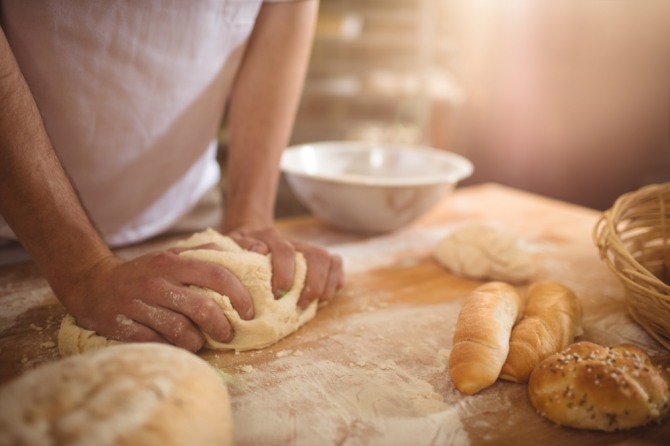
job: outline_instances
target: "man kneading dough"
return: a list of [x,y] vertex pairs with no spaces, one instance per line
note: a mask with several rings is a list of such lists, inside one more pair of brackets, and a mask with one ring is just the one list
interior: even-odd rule
[[[302,310],[297,304],[305,283],[306,263],[302,253],[296,253],[296,265],[293,285],[289,291],[279,299],[275,299],[272,292],[272,273],[270,256],[244,250],[231,239],[211,229],[194,235],[177,246],[181,247],[209,247],[183,251],[181,256],[209,261],[222,265],[232,272],[248,290],[252,298],[256,316],[250,320],[243,320],[232,306],[229,298],[212,290],[196,287],[191,287],[211,299],[221,308],[232,325],[235,335],[231,342],[219,342],[204,333],[207,348],[223,350],[233,350],[241,351],[264,348],[292,333],[314,317],[317,309],[318,301],[312,301],[306,309]],[[80,328],[72,316],[68,314],[62,322],[59,334],[59,347],[61,355],[65,356],[97,349],[118,343],[90,331]],[[212,244],[216,245],[216,249],[209,248]]]

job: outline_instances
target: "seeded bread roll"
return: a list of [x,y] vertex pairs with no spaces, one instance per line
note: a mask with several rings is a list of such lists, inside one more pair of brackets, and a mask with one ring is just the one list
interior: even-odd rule
[[515,382],[527,382],[532,370],[545,358],[564,349],[573,342],[576,334],[581,330],[582,308],[580,303],[573,291],[558,282],[550,281],[535,282],[528,290],[523,316],[520,322],[514,326],[510,339],[510,348],[509,353],[501,372],[500,378]]
[[645,351],[632,345],[623,344],[612,347],[605,347],[589,342],[578,342],[563,351],[547,358],[534,369],[529,380],[528,389],[531,402],[540,414],[558,424],[576,428],[606,431],[624,430],[662,420],[670,411],[670,394],[669,390],[670,374],[666,368],[654,366]]
[[200,445],[219,446],[232,444],[232,424],[229,398],[222,376],[209,364],[197,356],[177,347],[158,344],[125,344],[79,355],[41,366],[23,375],[0,388],[0,445],[30,446],[65,445],[128,446],[167,446]]
[[449,359],[449,370],[453,383],[458,390],[467,394],[474,394],[494,383],[497,379],[508,352],[510,334],[513,326],[519,316],[522,303],[518,294],[512,286],[501,282],[489,282],[475,289],[462,305],[455,328],[453,346]]

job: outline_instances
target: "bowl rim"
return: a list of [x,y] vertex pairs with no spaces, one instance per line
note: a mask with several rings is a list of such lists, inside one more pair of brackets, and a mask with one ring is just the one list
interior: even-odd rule
[[[280,162],[280,168],[282,172],[300,177],[320,180],[333,183],[348,184],[360,184],[380,186],[398,187],[412,185],[420,186],[442,184],[455,184],[473,174],[474,167],[472,162],[463,156],[446,150],[433,147],[427,145],[384,142],[360,141],[320,141],[293,145],[286,148],[282,154]],[[308,172],[303,169],[289,164],[288,159],[294,153],[307,149],[309,147],[317,147],[321,150],[357,151],[362,150],[372,150],[379,147],[385,150],[423,152],[447,161],[454,166],[453,170],[447,173],[405,177],[401,178],[369,177],[363,175],[351,174],[334,176],[321,173]]]

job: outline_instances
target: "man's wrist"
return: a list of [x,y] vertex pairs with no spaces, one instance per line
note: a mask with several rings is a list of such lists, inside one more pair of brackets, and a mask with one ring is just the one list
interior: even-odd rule
[[49,251],[48,258],[40,253],[33,258],[35,262],[47,280],[55,295],[62,301],[62,297],[67,296],[74,287],[76,287],[83,277],[87,275],[101,264],[112,258],[116,258],[109,248],[103,243],[99,243],[95,241],[84,246],[81,245],[65,252],[61,249],[57,249]]

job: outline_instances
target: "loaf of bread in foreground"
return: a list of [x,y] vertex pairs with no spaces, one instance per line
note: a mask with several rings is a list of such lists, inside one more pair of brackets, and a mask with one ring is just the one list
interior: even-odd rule
[[606,431],[623,430],[662,420],[670,410],[669,373],[666,368],[654,366],[645,351],[632,345],[624,344],[612,347],[605,347],[589,342],[578,342],[561,352],[548,357],[535,368],[529,380],[528,389],[531,402],[539,413],[557,424],[579,428]]
[[551,281],[535,282],[528,290],[522,320],[515,325],[511,333],[509,354],[501,371],[500,378],[516,382],[527,382],[531,372],[541,361],[550,355],[561,351],[573,342],[576,334],[581,330],[582,310],[581,304],[573,291],[557,282]]
[[478,287],[463,303],[457,320],[453,340],[453,346],[449,359],[449,370],[453,383],[458,390],[467,394],[474,394],[494,383],[497,379],[508,352],[510,334],[513,326],[519,316],[522,304],[521,299],[513,286],[500,282],[489,282]]
[[0,444],[20,446],[64,445],[129,446],[228,445],[232,443],[232,426],[229,397],[222,376],[209,364],[195,355],[176,347],[159,344],[125,344],[79,355],[41,366],[11,381],[0,389]]

